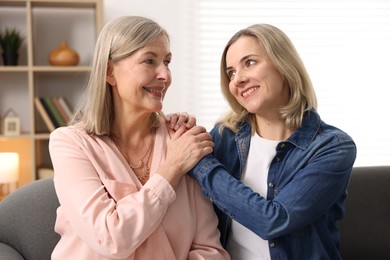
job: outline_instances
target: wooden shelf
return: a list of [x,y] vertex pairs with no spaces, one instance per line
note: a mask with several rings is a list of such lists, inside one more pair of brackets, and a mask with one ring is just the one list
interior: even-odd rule
[[[25,38],[19,53],[19,66],[4,66],[0,56],[0,117],[10,108],[16,111],[21,120],[21,134],[17,136],[4,136],[0,129],[0,152],[18,152],[23,163],[20,172],[19,184],[23,185],[37,179],[37,168],[51,166],[50,157],[48,151],[48,144],[50,132],[37,111],[34,102],[35,97],[43,97],[64,96],[73,108],[78,103],[88,75],[91,70],[90,64],[96,39],[104,23],[102,0],[0,0],[0,18],[1,30],[8,27],[19,29]],[[64,39],[68,41],[69,47],[77,51],[80,57],[80,62],[78,66],[50,66],[47,57],[51,50],[58,47],[59,43]]]

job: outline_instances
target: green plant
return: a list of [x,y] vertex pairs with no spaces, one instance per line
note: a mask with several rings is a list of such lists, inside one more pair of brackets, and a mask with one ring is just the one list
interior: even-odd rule
[[0,45],[3,51],[3,53],[18,53],[20,47],[24,39],[21,35],[20,31],[15,28],[12,29],[8,28],[2,33],[0,33]]

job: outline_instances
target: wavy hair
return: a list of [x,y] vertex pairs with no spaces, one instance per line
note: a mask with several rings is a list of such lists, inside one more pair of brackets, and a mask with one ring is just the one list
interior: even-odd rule
[[285,80],[289,88],[290,94],[290,98],[287,105],[279,109],[280,114],[288,126],[295,128],[301,126],[303,118],[305,112],[317,107],[317,100],[311,80],[307,71],[299,55],[291,41],[285,33],[276,27],[268,24],[255,24],[239,31],[233,35],[226,45],[223,52],[220,65],[220,70],[221,90],[231,109],[228,113],[219,120],[221,130],[226,127],[236,132],[241,124],[248,122],[255,125],[255,115],[250,113],[242,106],[236,100],[229,90],[229,84],[230,80],[226,72],[226,55],[230,46],[243,36],[249,36],[257,39],[259,43],[263,46],[269,58]]

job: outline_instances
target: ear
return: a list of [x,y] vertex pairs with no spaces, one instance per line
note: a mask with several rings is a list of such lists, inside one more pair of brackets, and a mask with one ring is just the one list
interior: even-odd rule
[[111,60],[109,60],[107,66],[107,70],[106,79],[107,83],[111,86],[115,86],[116,84],[116,82],[113,71],[114,70],[113,65]]

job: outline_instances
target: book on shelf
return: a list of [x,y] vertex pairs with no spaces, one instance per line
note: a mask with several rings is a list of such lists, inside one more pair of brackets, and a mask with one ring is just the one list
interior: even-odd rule
[[42,119],[50,132],[55,130],[55,126],[52,121],[49,115],[43,105],[41,101],[38,97],[35,97],[34,100],[35,106]]
[[66,124],[65,120],[64,119],[55,105],[52,98],[50,97],[45,97],[44,100],[46,103],[49,109],[53,115],[54,117],[54,119],[59,127],[61,126],[65,126]]
[[68,124],[70,120],[70,118],[68,114],[63,107],[63,104],[62,106],[59,100],[59,97],[53,97],[53,99],[52,99],[54,104],[64,120],[66,124]]
[[65,98],[63,97],[35,97],[34,100],[35,105],[39,113],[50,132],[59,127],[68,125],[72,115],[72,111]]
[[73,114],[73,112],[67,101],[64,97],[60,97],[59,96],[58,101],[61,105],[64,110],[64,112],[68,115],[69,119],[71,119]]
[[39,99],[45,110],[49,116],[49,117],[55,128],[58,128],[60,126],[56,120],[54,115],[50,108],[49,107],[45,100],[45,98],[41,97],[39,97]]

